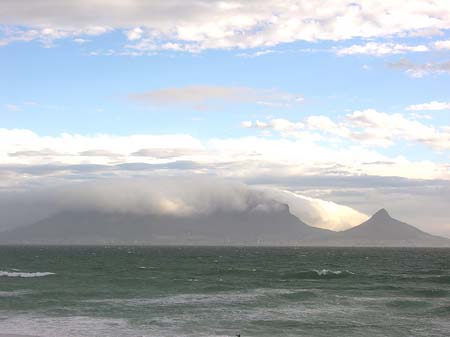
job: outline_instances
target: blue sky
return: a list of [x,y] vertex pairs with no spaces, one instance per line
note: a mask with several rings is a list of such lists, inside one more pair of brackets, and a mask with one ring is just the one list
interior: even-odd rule
[[[274,52],[256,57],[243,57],[243,50],[207,51],[198,54],[169,52],[147,56],[89,55],[104,43],[116,44],[124,38],[122,33],[112,33],[80,46],[72,41],[58,41],[50,48],[43,48],[39,42],[19,42],[0,48],[0,60],[3,65],[1,85],[3,113],[3,126],[9,128],[29,128],[43,135],[54,135],[61,132],[126,134],[147,132],[154,133],[166,133],[193,132],[198,137],[226,136],[249,134],[238,127],[243,119],[265,118],[269,115],[296,120],[308,115],[342,116],[351,111],[372,108],[389,113],[403,113],[408,105],[432,101],[449,100],[448,88],[450,83],[448,74],[437,74],[414,79],[403,72],[390,69],[385,65],[389,62],[394,62],[407,55],[380,57],[369,55],[337,56],[332,50],[334,43],[292,43],[271,48]],[[193,106],[148,106],[128,100],[130,94],[180,86],[203,85],[233,87],[247,87],[264,90],[276,90],[297,95],[305,100],[290,107],[266,107],[251,103],[239,104],[230,104],[222,102],[204,111]],[[437,112],[430,123],[450,123],[450,117],[447,113]],[[21,111],[6,112],[8,105],[17,105]],[[325,51],[311,52],[300,50],[313,47]],[[365,43],[357,40],[350,43]]]
[[[7,1],[0,3],[0,106],[2,142],[0,157],[4,190],[58,184],[73,180],[98,179],[112,176],[104,168],[126,163],[173,164],[175,168],[157,174],[206,174],[258,184],[269,181],[274,187],[350,206],[366,214],[389,202],[402,217],[428,223],[435,232],[450,233],[449,214],[442,211],[421,215],[407,211],[414,206],[407,203],[392,203],[389,198],[407,199],[419,193],[433,210],[449,200],[450,156],[450,7],[447,1],[391,1],[381,4],[370,1],[336,1],[326,6],[319,0],[275,2],[271,0],[257,1],[143,2],[128,0],[118,3],[68,1],[63,6],[57,1]],[[322,181],[343,176],[356,179],[379,177],[383,182],[381,186],[353,185],[338,189],[339,184],[323,186]],[[14,165],[31,168],[42,165],[56,165],[62,169],[51,173],[22,175]],[[104,165],[100,172],[74,173],[70,167],[81,164]],[[297,184],[305,177],[315,177],[318,183],[312,188]],[[178,162],[196,163],[195,169],[179,169]],[[370,196],[368,203],[359,203],[351,196]],[[392,180],[408,182],[402,190]],[[115,172],[128,177],[136,172]],[[156,174],[153,170],[139,175]]]

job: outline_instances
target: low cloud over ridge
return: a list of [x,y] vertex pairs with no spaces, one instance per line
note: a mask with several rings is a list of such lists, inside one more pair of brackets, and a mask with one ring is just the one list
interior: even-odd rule
[[[62,211],[94,211],[139,214],[149,214],[188,217],[206,215],[218,212],[233,212],[256,211],[269,212],[282,210],[285,203],[289,206],[291,213],[312,226],[337,230],[351,227],[366,219],[365,215],[347,207],[318,199],[306,197],[289,192],[275,189],[252,187],[239,182],[207,177],[190,177],[162,178],[146,179],[123,179],[107,180],[78,184],[73,184],[57,188],[36,190],[0,196],[0,212],[3,218],[13,223],[25,225],[44,217]],[[19,210],[25,205],[29,211],[25,217]],[[9,224],[0,223],[1,228],[5,229]]]

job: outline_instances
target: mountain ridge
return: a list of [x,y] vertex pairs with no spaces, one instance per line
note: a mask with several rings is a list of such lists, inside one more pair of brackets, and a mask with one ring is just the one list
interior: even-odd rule
[[0,232],[0,243],[41,244],[141,244],[145,245],[166,244],[200,245],[204,244],[219,245],[275,245],[314,246],[407,246],[419,247],[450,246],[450,239],[429,234],[411,225],[392,218],[386,209],[381,209],[366,221],[352,228],[338,232],[310,226],[291,213],[288,205],[280,204],[279,210],[263,211],[258,210],[234,211],[224,211],[190,217],[93,211],[62,211],[28,226],[18,228],[5,232]]

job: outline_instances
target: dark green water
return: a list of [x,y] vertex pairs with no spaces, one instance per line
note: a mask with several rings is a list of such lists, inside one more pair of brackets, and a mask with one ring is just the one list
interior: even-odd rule
[[68,247],[0,247],[0,333],[32,334],[44,337],[121,336],[234,336],[237,332],[244,336],[450,336],[450,249],[286,248],[206,248]]

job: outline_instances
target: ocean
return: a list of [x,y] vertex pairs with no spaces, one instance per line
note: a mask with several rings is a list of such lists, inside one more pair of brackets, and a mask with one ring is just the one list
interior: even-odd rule
[[183,247],[0,247],[0,334],[14,334],[50,337],[197,336],[234,336],[239,333],[242,337],[322,336],[326,337],[375,336],[450,336],[450,249],[312,248]]

